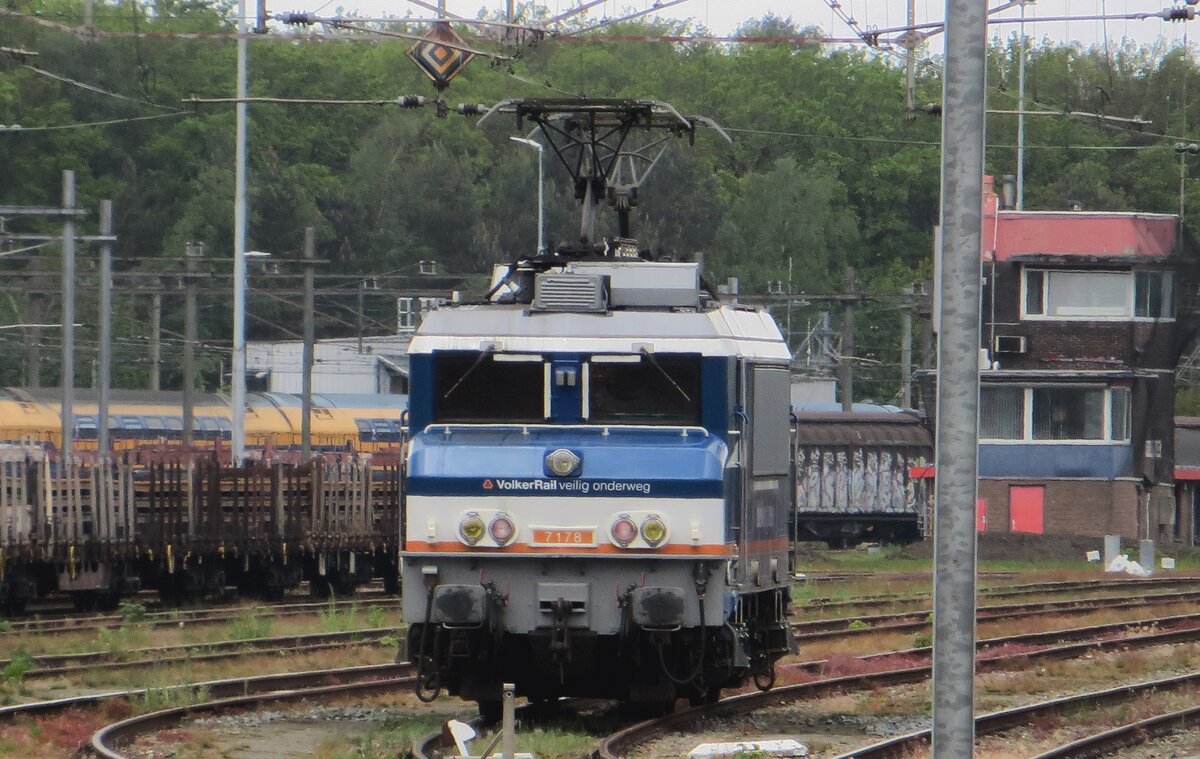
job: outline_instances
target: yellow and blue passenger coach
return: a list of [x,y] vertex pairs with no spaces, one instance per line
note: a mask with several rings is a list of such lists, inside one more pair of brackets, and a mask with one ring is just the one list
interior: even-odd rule
[[763,688],[773,680],[773,663],[791,646],[787,518],[795,491],[789,451],[789,351],[769,314],[722,304],[703,290],[696,264],[606,258],[500,267],[488,303],[442,307],[428,316],[411,344],[410,435],[402,558],[404,616],[411,623],[408,654],[421,664],[420,693],[427,698],[441,689],[478,701],[484,715],[498,707],[502,682],[516,683],[518,693],[538,700],[565,695],[617,698],[664,708],[681,696],[700,703],[752,678]]

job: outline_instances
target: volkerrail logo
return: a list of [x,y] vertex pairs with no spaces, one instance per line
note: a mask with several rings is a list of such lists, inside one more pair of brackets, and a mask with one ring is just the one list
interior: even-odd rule
[[491,479],[485,479],[482,484],[483,490],[491,490],[495,487]]

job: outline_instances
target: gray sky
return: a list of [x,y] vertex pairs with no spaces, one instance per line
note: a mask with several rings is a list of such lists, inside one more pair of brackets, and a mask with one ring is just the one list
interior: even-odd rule
[[[850,29],[829,7],[825,0],[689,0],[660,12],[662,16],[682,19],[693,18],[717,34],[730,34],[743,22],[770,13],[791,18],[801,26],[817,25],[834,37],[852,36]],[[1101,41],[1107,35],[1110,40],[1131,39],[1139,43],[1151,43],[1160,40],[1169,45],[1182,41],[1186,26],[1189,39],[1200,40],[1200,19],[1187,23],[1171,23],[1160,20],[1112,20],[1105,22],[1092,20],[1029,23],[1026,30],[1031,37],[1076,41],[1088,46]],[[1036,0],[1030,0],[1026,12],[1029,18],[1107,14],[1114,16],[1142,12],[1156,12],[1172,4],[1172,0]],[[842,9],[863,27],[889,28],[904,25],[908,0],[841,0]],[[335,0],[346,7],[372,15],[400,15],[429,16],[429,12],[404,0]],[[586,17],[593,21],[621,15],[623,8],[645,9],[652,4],[648,0],[610,0],[587,11]],[[474,18],[481,8],[503,8],[503,0],[447,0],[447,8],[451,13]],[[917,23],[943,20],[945,0],[916,0]],[[579,0],[543,0],[552,13],[560,13],[580,4]],[[1018,28],[1014,25],[994,25],[992,35],[1010,36]],[[1020,14],[1018,8],[1013,8],[993,18],[1017,18]],[[940,36],[930,41],[932,51],[940,51]],[[988,0],[991,7],[999,6],[1002,0]]]

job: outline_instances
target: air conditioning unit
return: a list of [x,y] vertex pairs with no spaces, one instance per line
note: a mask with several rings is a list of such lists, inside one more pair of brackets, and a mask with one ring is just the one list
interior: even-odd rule
[[998,354],[1024,354],[1028,350],[1026,337],[1017,335],[997,335],[994,339],[994,351]]

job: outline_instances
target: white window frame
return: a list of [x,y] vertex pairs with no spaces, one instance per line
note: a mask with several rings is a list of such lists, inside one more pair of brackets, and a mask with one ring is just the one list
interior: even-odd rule
[[[1022,321],[1083,321],[1106,322],[1171,322],[1175,320],[1176,305],[1174,301],[1174,273],[1168,270],[1148,269],[1121,270],[1044,268],[1035,266],[1021,266],[1019,298],[1020,316]],[[1050,275],[1054,273],[1104,274],[1121,274],[1126,276],[1126,301],[1127,315],[1052,315],[1048,313],[1032,314],[1027,311],[1029,273],[1038,272],[1042,273],[1042,306],[1044,311],[1049,311],[1051,307],[1049,296]],[[1136,316],[1136,275],[1141,272],[1161,272],[1169,274],[1172,278],[1170,317],[1148,317]]]
[[[990,445],[1091,445],[1107,446],[1131,444],[1132,412],[1132,397],[1130,388],[1123,386],[1104,386],[1104,393],[1102,426],[1105,436],[1101,439],[1034,439],[1033,434],[1033,389],[1061,388],[1086,389],[1097,389],[1095,384],[1063,383],[1039,383],[1035,385],[1022,386],[1022,424],[1021,437],[1013,439],[1001,438],[980,438],[980,442]],[[1127,436],[1121,439],[1114,439],[1112,419],[1113,397],[1114,392],[1127,392],[1125,429]],[[988,383],[981,387],[1014,387],[1008,383]]]

